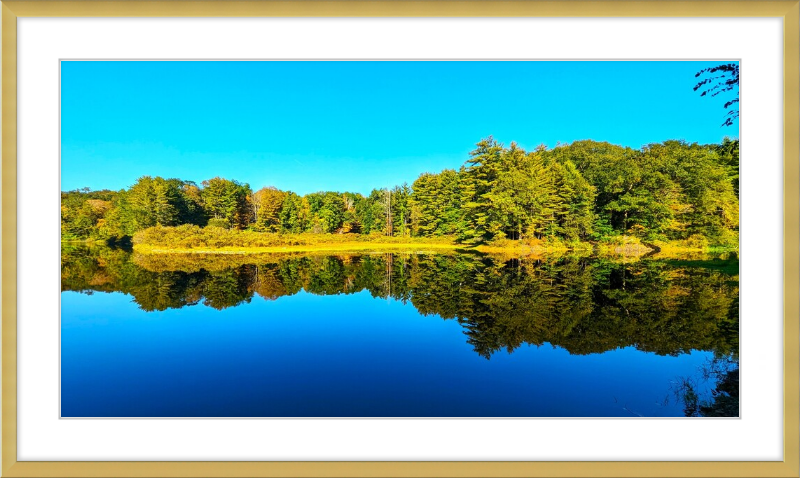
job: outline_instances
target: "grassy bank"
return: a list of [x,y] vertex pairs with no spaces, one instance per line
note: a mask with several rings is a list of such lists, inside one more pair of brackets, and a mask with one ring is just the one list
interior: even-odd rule
[[[559,241],[518,241],[504,240],[478,245],[458,242],[455,237],[396,237],[380,235],[344,234],[284,234],[231,230],[215,227],[179,226],[175,227],[152,227],[139,232],[133,238],[134,249],[141,254],[162,254],[166,253],[189,254],[249,254],[315,252],[390,252],[394,251],[417,252],[433,252],[463,250],[471,250],[487,253],[499,253],[523,256],[547,253],[561,253],[571,251],[575,245],[569,245]],[[578,249],[592,251],[592,244],[583,243]]]
[[283,234],[233,230],[213,227],[179,226],[175,227],[152,227],[139,232],[133,238],[134,249],[141,254],[253,254],[319,252],[437,252],[461,250],[471,250],[485,253],[515,256],[558,255],[566,254],[638,257],[646,255],[654,255],[660,257],[675,257],[688,254],[738,252],[738,248],[722,248],[709,245],[707,241],[692,240],[646,242],[631,236],[618,236],[604,242],[567,242],[559,240],[501,240],[479,245],[460,243],[453,237],[395,237],[379,235],[344,234]]
[[92,245],[105,244],[107,241],[99,239],[85,238],[77,238],[70,236],[61,236],[61,244],[71,244]]
[[145,254],[175,253],[186,254],[252,254],[306,252],[340,252],[357,251],[362,252],[377,251],[431,251],[464,249],[463,245],[454,244],[420,243],[402,243],[360,242],[351,241],[339,243],[331,242],[316,244],[312,244],[273,246],[233,246],[211,247],[194,247],[190,248],[157,246],[146,244],[134,244],[134,251]]

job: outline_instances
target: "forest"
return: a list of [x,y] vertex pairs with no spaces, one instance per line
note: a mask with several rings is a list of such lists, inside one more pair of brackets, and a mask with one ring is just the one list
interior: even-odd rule
[[130,188],[118,191],[83,189],[61,193],[61,241],[104,241],[110,244],[130,243],[138,234],[141,242],[154,227],[163,238],[165,228],[184,226],[169,237],[208,234],[236,238],[230,231],[245,231],[265,237],[305,234],[358,236],[367,240],[391,237],[447,239],[460,244],[488,244],[506,241],[556,242],[568,245],[614,241],[624,237],[645,241],[681,241],[701,247],[738,248],[739,202],[739,140],[726,138],[719,144],[700,145],[674,140],[651,144],[638,149],[589,140],[526,151],[513,142],[507,147],[490,137],[480,140],[461,168],[421,173],[413,183],[373,189],[367,196],[355,192],[323,191],[302,195],[268,186],[255,190],[248,184],[219,177],[197,182],[143,175]]

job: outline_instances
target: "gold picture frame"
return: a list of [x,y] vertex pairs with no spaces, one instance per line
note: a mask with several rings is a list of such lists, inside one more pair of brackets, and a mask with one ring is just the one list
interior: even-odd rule
[[[2,476],[11,477],[75,476],[163,477],[350,476],[668,476],[800,476],[800,405],[798,392],[800,385],[800,314],[798,295],[800,288],[800,133],[800,1],[499,1],[117,1],[2,1]],[[17,301],[17,229],[16,150],[17,120],[17,17],[54,17],[243,17],[247,16],[412,17],[483,17],[516,16],[551,17],[782,17],[784,24],[784,303],[784,462],[776,462],[377,462],[133,462],[17,461]]]

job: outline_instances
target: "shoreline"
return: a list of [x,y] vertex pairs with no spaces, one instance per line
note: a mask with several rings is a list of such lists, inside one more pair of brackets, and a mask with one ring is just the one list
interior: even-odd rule
[[696,254],[738,253],[738,249],[726,248],[692,248],[660,243],[657,249],[640,244],[615,245],[583,243],[578,247],[555,247],[523,245],[471,245],[448,243],[429,243],[351,242],[297,245],[252,247],[230,246],[215,248],[207,247],[189,248],[154,246],[143,244],[134,244],[133,249],[136,253],[152,255],[250,255],[292,253],[309,253],[322,252],[326,253],[345,252],[375,253],[388,252],[399,252],[420,253],[467,252],[472,251],[488,254],[503,254],[521,256],[579,254],[588,255],[638,257],[649,256],[666,258],[673,255]]
[[371,243],[367,242],[359,243],[354,242],[350,243],[336,243],[309,245],[298,245],[251,247],[229,246],[214,248],[203,247],[199,248],[178,248],[137,244],[133,246],[133,250],[138,253],[149,254],[193,254],[216,255],[238,255],[305,252],[378,252],[396,250],[423,252],[438,250],[452,251],[470,249],[474,251],[473,247],[456,244],[396,243]]

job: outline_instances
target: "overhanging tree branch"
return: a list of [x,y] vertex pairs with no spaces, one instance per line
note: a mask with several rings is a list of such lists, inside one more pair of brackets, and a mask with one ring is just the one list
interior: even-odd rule
[[709,75],[697,83],[692,90],[696,91],[701,90],[701,96],[709,96],[714,97],[722,93],[729,92],[735,90],[736,98],[728,101],[724,104],[724,108],[728,109],[736,105],[736,106],[728,111],[722,126],[732,126],[734,120],[738,119],[739,115],[739,65],[735,63],[730,63],[700,70],[695,75],[696,79],[704,75]]

